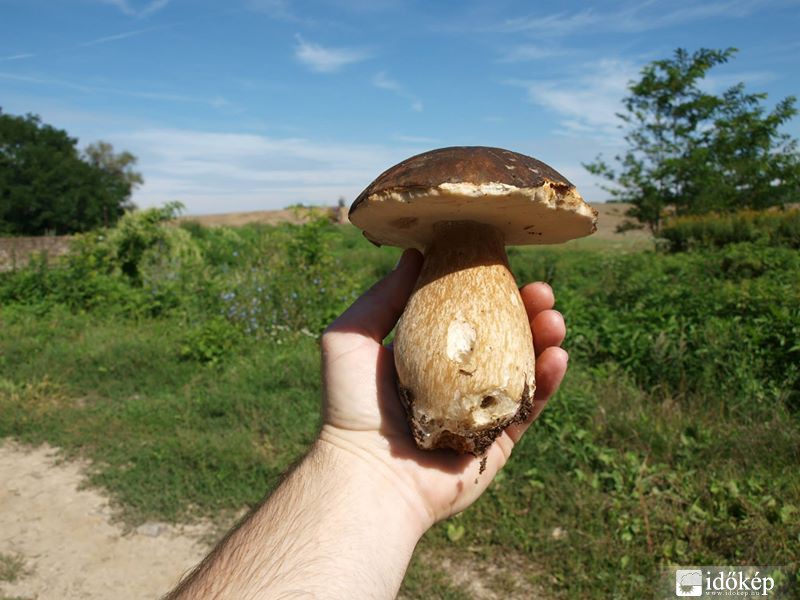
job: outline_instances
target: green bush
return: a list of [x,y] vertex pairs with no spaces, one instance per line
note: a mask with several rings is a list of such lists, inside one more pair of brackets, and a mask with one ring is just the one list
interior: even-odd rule
[[236,353],[237,346],[241,341],[241,332],[225,319],[218,317],[198,324],[188,330],[183,337],[179,353],[181,358],[185,360],[193,360],[204,364],[217,365],[227,358]]
[[668,249],[673,252],[681,252],[701,248],[718,248],[730,244],[745,242],[759,243],[764,245],[800,248],[800,210],[795,209],[784,211],[755,211],[749,210],[726,214],[713,214],[698,216],[681,217],[669,220],[658,235],[668,241]]
[[315,337],[342,311],[356,298],[358,287],[352,273],[332,251],[333,240],[338,234],[336,228],[323,218],[300,225],[283,225],[270,231],[269,235],[263,236],[240,268],[225,279],[229,287],[220,295],[223,302],[223,314],[232,321],[240,324],[246,333],[254,335],[280,335],[287,332],[300,332]]
[[126,214],[116,228],[77,235],[70,253],[53,266],[43,260],[33,261],[27,269],[0,275],[0,299],[8,303],[26,303],[41,306],[65,305],[74,310],[107,310],[132,316],[177,313],[194,322],[221,316],[247,334],[258,337],[299,332],[315,337],[354,300],[364,278],[373,277],[371,269],[362,277],[357,268],[346,268],[335,248],[342,240],[341,230],[323,218],[297,225],[263,226],[207,229],[190,224],[177,227],[170,223],[180,206],[170,206]]
[[543,251],[512,258],[516,273],[525,281],[546,276],[556,289],[560,309],[565,315],[568,326],[567,345],[577,360],[594,365],[614,364],[650,393],[665,398],[698,395],[716,399],[730,410],[745,402],[762,402],[766,412],[777,401],[800,409],[800,273],[800,253],[793,249],[765,247],[752,244],[735,244],[722,249],[671,255],[648,252],[591,256]]

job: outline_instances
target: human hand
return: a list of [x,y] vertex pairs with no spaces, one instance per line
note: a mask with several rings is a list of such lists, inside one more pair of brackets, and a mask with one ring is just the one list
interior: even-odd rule
[[324,401],[324,419],[319,441],[339,450],[350,459],[367,462],[375,471],[377,481],[390,486],[405,499],[418,518],[421,531],[469,506],[480,496],[511,455],[513,447],[559,386],[567,367],[568,354],[559,347],[565,335],[565,326],[561,314],[551,309],[555,303],[552,288],[543,282],[525,285],[520,291],[531,325],[536,358],[536,390],[532,414],[526,422],[509,426],[494,443],[487,452],[485,472],[479,473],[481,459],[447,450],[421,450],[416,447],[397,393],[393,352],[383,342],[398,320],[413,289],[422,264],[422,256],[413,250],[404,253],[396,269],[362,296],[326,330],[322,338]]

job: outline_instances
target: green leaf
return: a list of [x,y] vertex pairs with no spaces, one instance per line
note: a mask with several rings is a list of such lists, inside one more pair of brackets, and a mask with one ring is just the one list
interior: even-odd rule
[[465,534],[465,530],[464,526],[460,524],[458,525],[452,522],[447,524],[447,535],[450,541],[454,543],[459,541]]
[[789,522],[793,513],[797,510],[795,506],[790,504],[786,504],[780,509],[779,514],[781,522],[785,524]]

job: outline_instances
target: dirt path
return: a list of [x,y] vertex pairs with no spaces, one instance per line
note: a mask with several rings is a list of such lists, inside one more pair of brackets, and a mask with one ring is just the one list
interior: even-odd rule
[[19,555],[26,565],[15,582],[0,581],[0,597],[17,597],[41,600],[100,599],[114,598],[119,600],[157,598],[170,589],[208,550],[198,539],[209,531],[203,527],[179,528],[159,523],[148,523],[129,533],[124,533],[122,527],[112,523],[108,500],[95,490],[78,489],[84,480],[81,464],[73,462],[57,464],[55,451],[47,446],[31,449],[7,442],[0,444],[0,555]]

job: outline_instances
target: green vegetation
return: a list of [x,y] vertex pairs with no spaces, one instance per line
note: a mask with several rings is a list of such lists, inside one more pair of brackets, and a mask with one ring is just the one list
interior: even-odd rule
[[[402,591],[409,598],[460,598],[470,594],[453,573],[454,566],[510,597],[528,597],[532,590],[565,598],[650,597],[661,569],[672,564],[786,565],[800,578],[800,478],[796,469],[800,437],[800,255],[795,248],[747,242],[671,254],[578,243],[555,248],[511,249],[510,260],[520,282],[541,279],[551,282],[568,325],[569,373],[562,388],[484,497],[469,511],[433,529],[421,543]],[[93,460],[92,482],[108,489],[129,522],[214,515],[255,503],[314,439],[319,422],[318,333],[357,295],[396,263],[397,249],[370,247],[354,229],[317,221],[302,225],[207,229],[188,223],[178,227],[165,224],[175,207],[126,215],[117,229],[80,236],[71,255],[54,268],[41,261],[24,270],[0,276],[0,435],[34,443],[45,441]]]
[[703,90],[702,83],[709,71],[731,59],[737,49],[723,50],[701,49],[691,54],[683,49],[676,50],[672,59],[653,61],[642,70],[640,80],[629,85],[630,95],[623,100],[624,113],[620,114],[628,147],[624,155],[615,157],[618,167],[613,169],[600,158],[585,167],[592,173],[603,177],[613,184],[607,189],[614,199],[633,204],[627,214],[657,234],[668,207],[680,215],[688,215],[782,206],[796,201],[800,195],[800,158],[796,141],[780,129],[797,114],[794,96],[780,100],[770,112],[763,106],[767,94],[746,92],[742,82],[716,95]]
[[18,554],[0,553],[0,582],[6,582],[13,583],[15,582],[26,573],[24,559]]
[[141,175],[132,169],[137,159],[127,151],[116,155],[111,145],[103,141],[89,145],[82,155],[76,147],[77,139],[69,137],[67,132],[43,123],[35,115],[19,116],[4,114],[0,111],[0,234],[20,235],[61,234],[90,230],[105,225],[114,224],[131,205],[130,200],[132,189],[143,182]]
[[734,213],[679,217],[668,221],[658,235],[669,242],[669,251],[680,252],[700,248],[720,248],[730,244],[750,242],[760,245],[777,246],[800,249],[800,209],[768,212],[747,210]]

